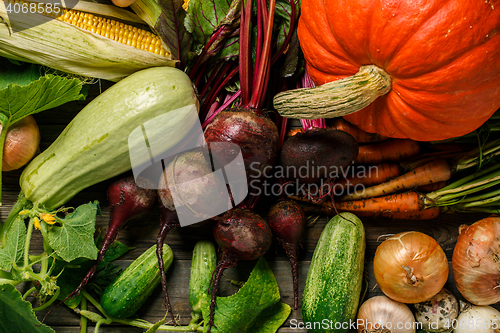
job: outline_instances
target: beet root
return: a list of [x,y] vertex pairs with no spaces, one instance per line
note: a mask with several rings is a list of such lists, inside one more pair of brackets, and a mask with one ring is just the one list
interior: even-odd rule
[[288,178],[296,178],[302,183],[314,183],[323,178],[333,178],[340,175],[342,171],[340,168],[345,168],[354,161],[358,154],[358,144],[352,135],[342,131],[331,129],[319,128],[315,128],[297,134],[287,139],[282,146],[280,156],[280,163],[287,171]]
[[161,279],[162,290],[164,295],[164,300],[166,309],[170,313],[172,321],[175,327],[177,325],[168,294],[168,286],[163,260],[163,247],[164,241],[169,232],[174,229],[180,226],[177,216],[175,212],[170,210],[163,205],[161,200],[159,200],[160,204],[160,220],[161,224],[159,233],[157,238],[156,245],[156,254],[158,259],[158,263]]
[[[276,125],[269,118],[258,115],[249,109],[243,108],[233,108],[233,109],[221,112],[210,122],[206,128],[204,133],[206,140],[212,151],[215,149],[226,149],[228,146],[211,146],[210,142],[228,142],[237,145],[241,150],[248,178],[258,178],[262,175],[261,170],[267,166],[274,166],[278,157],[279,147],[279,134]],[[216,152],[218,156],[227,156],[227,161],[222,161],[225,165],[233,160],[235,152],[229,152],[227,150]]]
[[298,252],[298,244],[302,236],[306,226],[306,216],[299,204],[291,200],[282,200],[273,205],[270,210],[267,217],[269,225],[273,233],[279,240],[290,262],[292,274],[294,294],[294,309],[298,310],[298,262],[297,258]]
[[272,232],[267,222],[258,215],[248,210],[236,208],[224,214],[222,218],[218,220],[213,229],[213,233],[216,241],[219,246],[227,249],[236,255],[239,260],[253,260],[257,259],[266,253],[270,248],[272,241]]
[[[181,211],[194,213],[198,220],[205,220],[219,214],[221,212],[211,210],[221,207],[218,205],[214,205],[214,198],[224,198],[225,185],[221,186],[221,181],[213,172],[211,164],[204,154],[203,150],[192,150],[176,156],[174,160],[166,166],[159,181],[158,189],[158,194],[162,205],[170,211],[177,211],[180,215]],[[232,208],[228,197],[227,203],[222,203],[226,209]]]
[[218,218],[213,230],[214,237],[217,243],[222,249],[222,257],[215,270],[212,277],[210,294],[211,293],[210,316],[207,333],[211,331],[211,327],[214,326],[214,317],[216,305],[216,296],[221,277],[225,269],[236,266],[238,260],[254,260],[264,255],[270,248],[272,241],[272,232],[267,222],[258,215],[249,210],[235,208],[225,213],[221,218]]

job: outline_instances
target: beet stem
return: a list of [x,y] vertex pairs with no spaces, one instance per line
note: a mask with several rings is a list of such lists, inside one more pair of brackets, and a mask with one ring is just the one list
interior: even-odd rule
[[164,268],[163,257],[163,247],[164,241],[169,232],[170,231],[180,226],[177,218],[175,213],[167,209],[162,207],[165,211],[163,212],[162,217],[161,227],[157,238],[156,251],[161,278],[162,289],[164,294],[165,307],[170,314],[174,326],[178,326],[173,312],[169,298],[168,291],[168,285],[166,277],[166,273]]
[[[221,278],[225,270],[232,267],[236,267],[238,259],[237,256],[226,248],[222,249],[222,257],[215,270],[212,275],[211,281],[209,286],[212,286],[211,297],[210,310],[210,314],[208,326],[207,333],[211,333],[211,327],[214,326],[214,319],[216,304],[216,297]],[[209,294],[210,296],[210,289]]]

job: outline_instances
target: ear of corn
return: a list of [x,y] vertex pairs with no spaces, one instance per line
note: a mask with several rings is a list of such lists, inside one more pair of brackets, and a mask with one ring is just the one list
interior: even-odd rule
[[[25,18],[11,17],[7,15],[5,2],[0,0],[0,15],[10,26],[14,23],[20,31],[12,32],[0,19],[0,55],[8,58],[41,64],[71,74],[117,81],[139,70],[151,67],[166,66],[175,66],[176,62],[162,45],[161,40],[153,34],[121,22],[76,10],[63,10],[62,15],[47,22],[47,17],[36,13],[31,13]],[[108,6],[106,10],[107,15],[122,13],[123,9]],[[86,10],[92,10],[93,3],[85,3]],[[9,19],[19,19],[15,22],[10,23]],[[123,14],[120,18],[132,14]]]

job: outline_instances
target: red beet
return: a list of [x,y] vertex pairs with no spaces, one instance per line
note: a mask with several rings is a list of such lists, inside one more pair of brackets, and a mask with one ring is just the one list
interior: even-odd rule
[[216,304],[216,296],[221,277],[225,269],[236,266],[238,260],[254,260],[264,255],[270,248],[272,241],[272,233],[270,228],[266,221],[252,211],[235,208],[225,213],[217,222],[214,226],[213,231],[214,236],[217,243],[222,249],[222,259],[218,264],[212,278],[211,284],[212,288],[211,293],[210,318],[207,332],[211,332],[211,328],[214,324],[213,320]]
[[306,227],[306,216],[299,204],[291,200],[282,200],[273,205],[269,211],[267,219],[270,227],[274,235],[278,238],[288,257],[291,265],[294,293],[294,309],[298,310],[298,262],[297,258],[298,250],[298,244]]
[[[224,149],[228,146],[221,145],[217,146],[214,145],[210,146],[210,142],[228,142],[237,145],[241,150],[248,178],[256,178],[260,176],[260,170],[266,166],[273,166],[276,162],[279,150],[279,134],[276,125],[267,117],[258,115],[247,108],[234,108],[219,113],[207,126],[204,133],[205,138],[213,154],[215,149]],[[221,162],[229,163],[234,157],[234,153],[226,150],[214,152],[219,156],[227,157],[226,161],[222,160]]]
[[298,179],[303,183],[313,183],[318,181],[323,178],[335,178],[333,176],[340,175],[343,169],[353,162],[358,154],[358,144],[352,135],[342,131],[324,128],[315,128],[301,132],[288,138],[284,143],[281,149],[280,158],[280,162],[289,177]]
[[108,198],[110,219],[105,237],[96,261],[76,290],[71,293],[65,300],[72,296],[80,293],[82,289],[89,281],[95,273],[98,265],[103,259],[105,254],[116,238],[120,230],[129,222],[145,216],[150,212],[156,203],[157,191],[138,187],[133,177],[129,176],[118,180],[112,183],[108,188],[107,194]]
[[[157,254],[166,309],[170,312],[173,323],[176,325],[176,323],[168,295],[168,286],[162,258],[163,256],[162,250],[164,241],[170,231],[180,226],[177,210],[187,209],[193,213],[193,217],[211,218],[210,209],[213,205],[213,198],[223,198],[222,188],[218,186],[217,179],[212,173],[211,165],[206,159],[202,150],[194,150],[177,155],[174,159],[163,171],[158,187],[158,193],[160,209],[160,219],[161,225],[157,240]],[[229,202],[224,206],[230,208]],[[178,207],[180,201],[183,205]]]

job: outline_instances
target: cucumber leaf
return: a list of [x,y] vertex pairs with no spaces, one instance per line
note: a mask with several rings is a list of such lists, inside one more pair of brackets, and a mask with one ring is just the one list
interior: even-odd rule
[[287,303],[279,302],[269,307],[262,311],[254,321],[252,325],[248,328],[240,331],[243,333],[275,333],[281,326],[286,320],[289,316],[291,312],[291,308]]
[[[280,299],[279,288],[273,273],[264,258],[260,258],[251,273],[249,278],[242,288],[240,288],[236,294],[225,297],[217,297],[217,306],[215,310],[214,325],[211,330],[213,333],[222,332],[235,332],[241,329],[246,329],[250,322],[252,324],[259,314],[265,309],[279,302]],[[204,330],[207,331],[210,312],[210,296],[204,293],[201,303],[202,314],[204,319]]]
[[24,218],[18,216],[13,222],[6,234],[6,246],[0,249],[0,268],[7,271],[11,270],[13,265],[17,262],[23,258],[25,244],[27,233],[26,226],[24,222]]
[[[92,290],[101,295],[105,288],[117,278],[121,272],[121,267],[111,261],[117,259],[127,252],[132,249],[119,241],[115,241],[111,245],[98,266],[95,275],[89,282],[84,290]],[[59,300],[63,300],[72,292],[76,289],[94,263],[88,259],[78,258],[68,263],[58,259],[52,275],[59,275],[57,284],[60,288]],[[66,305],[71,308],[77,307],[80,303],[82,295],[80,294],[65,301]],[[102,241],[102,236],[96,239],[98,246]]]
[[98,201],[78,206],[74,211],[63,218],[56,217],[56,220],[60,226],[52,226],[48,233],[48,238],[49,244],[59,257],[65,261],[69,262],[77,258],[87,258],[93,260],[97,258],[98,250],[94,241],[95,225],[96,215],[98,212]]
[[29,302],[23,300],[20,292],[10,285],[6,284],[4,285],[0,285],[0,332],[19,332],[42,333],[52,333],[55,331],[46,325],[39,322],[35,315]]

